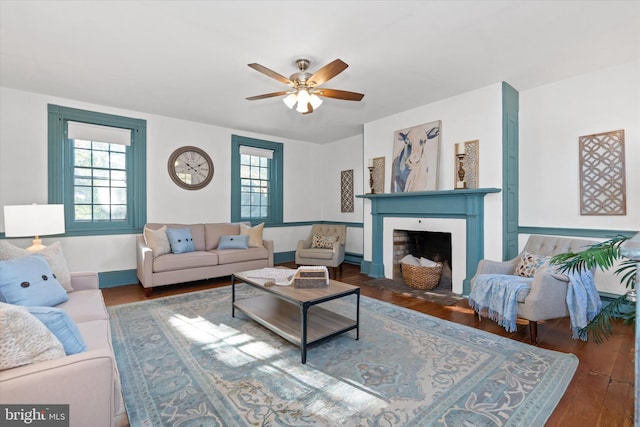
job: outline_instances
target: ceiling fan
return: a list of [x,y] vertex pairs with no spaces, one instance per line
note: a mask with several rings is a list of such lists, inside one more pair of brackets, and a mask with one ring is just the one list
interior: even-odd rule
[[247,64],[253,69],[290,86],[292,90],[275,92],[246,98],[248,100],[256,100],[285,95],[283,102],[291,109],[297,104],[296,111],[305,114],[311,113],[322,104],[322,97],[353,101],[360,101],[365,95],[354,92],[318,87],[346,69],[348,65],[340,59],[336,59],[313,74],[307,71],[310,64],[310,59],[301,58],[294,61],[299,70],[288,78],[257,63]]

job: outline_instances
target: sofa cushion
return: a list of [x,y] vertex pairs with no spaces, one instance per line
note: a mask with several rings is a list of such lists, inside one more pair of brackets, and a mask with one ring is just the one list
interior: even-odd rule
[[90,290],[81,290],[68,293],[69,300],[62,304],[55,306],[64,310],[76,323],[81,323],[96,320],[104,320],[108,319],[108,313],[105,306],[101,291],[96,289]]
[[153,260],[153,272],[160,272],[178,270],[199,267],[214,266],[219,263],[218,256],[216,253],[201,251],[195,251],[179,254],[166,254],[158,257]]
[[0,301],[18,305],[33,306],[53,306],[68,300],[67,292],[55,278],[49,265],[42,256],[38,254],[10,260],[0,261]]
[[312,248],[310,249],[303,249],[298,251],[299,258],[307,258],[327,260],[331,260],[333,257],[333,250],[323,249]]
[[269,255],[267,249],[263,247],[263,248],[234,249],[224,250],[215,250],[210,253],[217,253],[219,260],[219,264],[229,264],[239,262],[252,261],[256,260],[267,259]]
[[248,247],[249,235],[240,236],[242,235],[234,235],[232,236],[221,236],[217,249],[219,250],[236,249],[247,249]]
[[156,230],[145,227],[143,233],[144,238],[146,245],[152,249],[153,258],[170,252],[171,252],[171,246],[166,233],[167,227],[163,226]]
[[27,307],[28,311],[42,322],[58,339],[63,345],[66,355],[70,355],[80,353],[86,351],[87,347],[83,339],[77,326],[65,311],[59,308],[49,307],[32,306]]
[[253,227],[245,224],[240,224],[240,234],[249,236],[249,241],[248,245],[251,247],[263,247],[263,233],[264,223],[262,223]]
[[[70,272],[63,251],[62,247],[60,242],[55,242],[36,253],[40,255],[45,259],[50,266],[53,273],[58,281],[68,293],[72,291]],[[15,246],[3,240],[0,243],[0,260],[7,260],[29,256],[34,254],[34,253]]]
[[4,370],[33,363],[65,357],[64,347],[51,331],[40,321],[29,312],[26,307],[0,303],[0,346],[0,370]]
[[175,254],[183,253],[188,252],[192,252],[195,250],[191,233],[189,227],[183,228],[167,228],[167,234],[171,248],[171,252]]
[[193,239],[194,247],[196,251],[200,251],[205,250],[205,241],[204,224],[200,223],[196,224],[178,224],[168,223],[164,224],[160,223],[147,223],[146,227],[157,230],[163,226],[165,226],[168,228],[189,228],[191,235]]
[[240,235],[240,223],[204,223],[205,235],[205,250],[209,251],[218,247],[220,238],[226,235]]

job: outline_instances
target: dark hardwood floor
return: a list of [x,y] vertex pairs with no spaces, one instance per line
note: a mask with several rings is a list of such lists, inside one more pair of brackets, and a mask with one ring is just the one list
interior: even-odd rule
[[[579,358],[579,366],[566,392],[546,425],[561,427],[579,426],[583,427],[600,426],[634,426],[634,328],[618,322],[613,325],[614,336],[601,345],[591,341],[585,342],[571,339],[569,319],[559,319],[540,323],[538,329],[538,347],[574,354]],[[508,333],[494,322],[486,319],[479,320],[464,300],[452,306],[445,306],[376,289],[365,284],[369,277],[359,273],[359,266],[344,264],[343,272],[335,278],[344,282],[361,287],[361,294],[461,324],[480,329],[529,344],[528,326],[527,322],[519,322],[517,332]],[[230,277],[200,282],[155,288],[151,297],[146,298],[140,284],[104,289],[103,294],[108,306],[156,298],[215,287],[230,285]],[[295,265],[285,264],[291,268]]]

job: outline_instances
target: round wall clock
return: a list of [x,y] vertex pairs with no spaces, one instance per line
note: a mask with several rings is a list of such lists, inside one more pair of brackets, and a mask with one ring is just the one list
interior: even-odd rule
[[185,146],[175,150],[168,159],[168,172],[174,183],[183,188],[189,190],[198,190],[203,188],[209,184],[213,177],[214,171],[214,166],[212,160],[206,152],[199,148],[192,146]]

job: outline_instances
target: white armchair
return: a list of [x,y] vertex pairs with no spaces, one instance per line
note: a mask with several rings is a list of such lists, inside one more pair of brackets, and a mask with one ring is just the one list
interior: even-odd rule
[[[342,271],[342,265],[345,255],[346,229],[346,225],[324,224],[314,224],[307,239],[298,242],[295,258],[295,262],[298,266],[303,265],[326,266],[332,268],[334,279],[338,268]],[[334,238],[335,241],[331,242],[331,246],[325,245],[319,245],[325,247],[317,247],[318,245],[314,245],[314,236]],[[320,240],[316,237],[316,244]]]
[[[518,305],[517,316],[529,321],[531,343],[535,344],[537,340],[537,322],[569,316],[566,298],[569,279],[566,275],[558,273],[548,269],[542,269],[534,274],[529,294],[518,295]],[[553,256],[568,252],[578,252],[598,242],[586,240],[539,235],[532,235],[519,255],[513,259],[502,262],[493,261],[484,259],[479,262],[476,274],[471,281],[471,287],[473,287],[477,276],[481,274],[501,274],[514,275],[523,252],[544,256]]]

